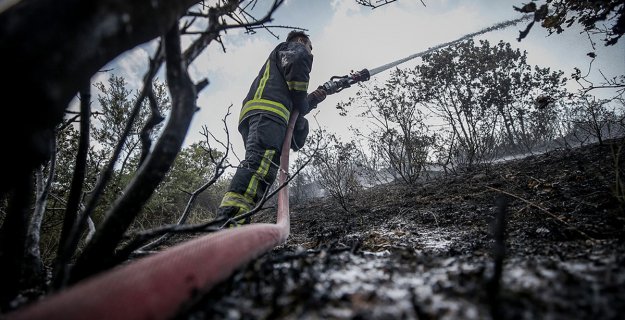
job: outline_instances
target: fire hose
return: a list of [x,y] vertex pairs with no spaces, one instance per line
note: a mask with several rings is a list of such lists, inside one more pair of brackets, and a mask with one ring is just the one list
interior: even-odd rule
[[[284,187],[278,194],[278,205],[277,220],[275,224],[255,224],[222,230],[216,233],[197,238],[85,280],[67,289],[8,315],[8,319],[171,319],[183,304],[211,288],[231,275],[237,268],[287,240],[290,228],[288,187]],[[281,154],[281,163],[278,181],[282,184],[287,182],[290,144],[295,121],[299,114],[294,110],[289,123]]]
[[[277,224],[255,224],[222,230],[216,233],[197,238],[95,276],[8,315],[8,319],[153,319],[169,319],[179,311],[180,307],[197,295],[210,290],[213,286],[229,277],[237,268],[286,241],[290,231],[288,185],[278,192]],[[331,95],[359,82],[369,80],[369,72],[365,69],[347,76],[335,76],[321,86]],[[278,181],[282,186],[287,183],[290,146],[294,125],[299,113],[296,109],[291,115],[281,153]]]
[[[285,242],[290,232],[288,186],[284,186],[278,194],[277,222],[273,224],[253,224],[224,230],[194,239],[154,254],[115,268],[79,282],[75,285],[7,315],[7,319],[168,319],[175,316],[185,304],[209,290],[215,285],[229,277],[236,269],[275,247]],[[359,82],[369,80],[371,76],[407,61],[439,49],[481,34],[513,25],[529,18],[525,15],[523,18],[507,21],[390,63],[370,70],[366,69],[343,76],[335,76],[319,87],[326,91],[328,95],[339,92]],[[290,144],[295,123],[299,113],[296,109],[291,116],[282,149],[278,181],[282,186],[288,180],[288,171]]]

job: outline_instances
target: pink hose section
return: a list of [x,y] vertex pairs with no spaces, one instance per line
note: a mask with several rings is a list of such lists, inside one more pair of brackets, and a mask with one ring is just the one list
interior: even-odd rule
[[[174,316],[181,306],[200,291],[208,290],[218,283],[228,278],[237,268],[286,241],[290,231],[288,187],[285,186],[278,194],[277,224],[254,224],[223,230],[219,232],[197,238],[95,276],[31,305],[7,315],[7,319],[167,319]],[[290,143],[295,121],[299,115],[296,110],[291,117],[283,146],[278,180],[281,185],[287,180],[289,160]]]

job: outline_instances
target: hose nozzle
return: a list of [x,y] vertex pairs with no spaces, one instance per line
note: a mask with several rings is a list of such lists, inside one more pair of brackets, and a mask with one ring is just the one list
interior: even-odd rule
[[329,81],[318,87],[324,90],[328,95],[336,93],[341,91],[346,88],[350,87],[352,85],[362,81],[366,81],[370,79],[370,75],[369,70],[365,68],[360,71],[353,72],[349,75],[341,76],[333,76]]

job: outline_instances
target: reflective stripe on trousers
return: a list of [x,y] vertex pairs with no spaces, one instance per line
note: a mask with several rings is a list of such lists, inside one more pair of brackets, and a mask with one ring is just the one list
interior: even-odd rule
[[276,177],[279,165],[279,160],[282,144],[286,131],[286,125],[280,121],[266,114],[257,114],[249,117],[240,129],[243,136],[246,148],[245,158],[237,169],[226,194],[225,194],[220,207],[230,206],[239,208],[245,211],[249,211],[262,197],[265,191],[274,181]]

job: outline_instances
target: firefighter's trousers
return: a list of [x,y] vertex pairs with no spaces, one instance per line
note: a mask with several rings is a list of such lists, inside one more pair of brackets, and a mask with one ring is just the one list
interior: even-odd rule
[[244,120],[239,129],[243,137],[245,148],[245,158],[240,164],[220,205],[220,215],[227,215],[231,217],[251,210],[262,197],[265,191],[275,180],[278,170],[282,145],[286,132],[287,125],[263,113],[250,116]]

